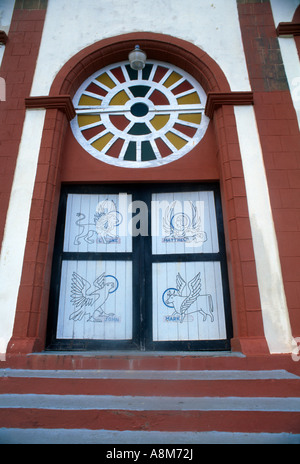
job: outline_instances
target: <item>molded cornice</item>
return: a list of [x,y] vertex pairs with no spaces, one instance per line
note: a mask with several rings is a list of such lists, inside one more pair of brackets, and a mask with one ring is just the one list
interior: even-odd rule
[[[225,105],[232,105],[236,106],[253,104],[253,92],[247,91],[240,92],[209,92],[207,98],[205,113],[211,119],[216,108]],[[45,96],[29,97],[25,99],[25,104],[26,108],[31,109],[35,108],[56,109],[63,111],[67,115],[68,120],[72,120],[76,114],[70,95],[60,95],[58,96]]]
[[300,34],[300,23],[286,22],[283,22],[279,23],[276,29],[277,35],[280,36],[285,36],[289,37],[294,36],[299,36]]
[[31,109],[35,108],[56,109],[63,111],[67,115],[68,120],[72,120],[76,115],[74,107],[72,101],[71,97],[68,95],[60,95],[56,96],[41,96],[31,97],[25,98],[25,104],[26,108]]
[[211,119],[216,108],[225,105],[232,105],[237,106],[246,105],[250,105],[254,103],[253,96],[253,92],[249,91],[236,91],[232,92],[209,92],[207,96],[207,100],[205,110],[205,114]]

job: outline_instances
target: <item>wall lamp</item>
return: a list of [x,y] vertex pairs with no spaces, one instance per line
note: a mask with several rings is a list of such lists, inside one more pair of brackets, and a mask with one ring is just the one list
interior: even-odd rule
[[142,70],[145,66],[147,57],[145,51],[141,50],[139,45],[136,45],[134,50],[131,51],[128,56],[131,68],[138,71],[138,70]]

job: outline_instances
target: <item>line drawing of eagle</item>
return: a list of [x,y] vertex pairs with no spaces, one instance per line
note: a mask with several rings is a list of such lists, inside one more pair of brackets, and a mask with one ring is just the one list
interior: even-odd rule
[[[107,300],[110,294],[117,290],[118,284],[117,279],[113,276],[106,276],[104,271],[99,277],[97,277],[93,283],[94,289],[90,292],[91,285],[88,281],[74,271],[72,274],[71,289],[71,303],[77,309],[69,316],[69,320],[80,321],[87,315],[88,316],[88,321],[97,322],[103,322],[107,316],[114,316],[114,313],[107,314],[102,307]],[[98,303],[92,314],[85,308],[94,306],[97,301]],[[107,282],[106,277],[112,277],[116,282]]]
[[[201,282],[200,271],[194,278],[189,281],[187,286],[189,291],[188,296],[186,293],[186,282],[181,276],[179,272],[176,277],[176,281],[177,289],[169,289],[167,293],[167,298],[165,304],[170,306],[174,308],[175,310],[172,316],[179,315],[180,317],[180,322],[182,323],[187,314],[189,309],[199,296],[201,291]],[[191,312],[198,312],[198,310],[194,310],[196,311]]]

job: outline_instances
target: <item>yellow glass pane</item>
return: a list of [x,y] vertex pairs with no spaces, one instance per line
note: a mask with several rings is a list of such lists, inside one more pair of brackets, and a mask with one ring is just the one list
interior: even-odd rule
[[168,88],[174,84],[183,77],[174,71],[172,73],[163,85]]
[[195,92],[194,92],[190,94],[182,97],[177,98],[177,101],[179,105],[193,104],[197,104],[201,103],[198,94]]
[[158,130],[165,126],[169,120],[170,118],[170,116],[168,115],[157,115],[150,121],[153,127],[157,130]]
[[194,123],[195,124],[199,124],[201,123],[202,115],[201,113],[196,113],[198,114],[180,114],[178,118],[181,120],[188,122]]
[[99,115],[79,115],[78,118],[78,123],[79,127],[81,127],[92,124],[98,122],[100,122],[101,119]]
[[109,105],[124,105],[129,99],[129,98],[125,91],[123,90],[122,90],[113,97],[110,102]]
[[108,75],[109,74],[105,73],[95,79],[106,86],[111,89],[115,87],[116,85],[113,81]]
[[171,132],[168,132],[166,135],[166,136],[168,139],[177,150],[178,148],[178,150],[185,146],[188,142],[175,134]]
[[91,144],[91,145],[99,151],[102,151],[103,149],[109,142],[113,137],[113,134],[109,133],[108,133],[104,135]]
[[79,102],[79,107],[80,105],[89,106],[99,106],[102,104],[102,100],[85,95],[82,95]]

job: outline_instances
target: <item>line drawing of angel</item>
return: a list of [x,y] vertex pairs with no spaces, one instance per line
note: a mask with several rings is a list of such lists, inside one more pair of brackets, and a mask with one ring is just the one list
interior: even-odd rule
[[[111,275],[105,275],[105,271],[92,282],[94,287],[91,292],[91,283],[74,271],[72,274],[71,287],[71,296],[70,300],[75,309],[75,311],[69,316],[69,320],[80,321],[82,320],[84,316],[88,316],[88,321],[97,322],[104,322],[107,317],[114,316],[116,313],[111,313],[107,314],[104,310],[103,307],[110,295],[118,289],[119,284],[117,278]],[[95,309],[87,310],[95,305],[96,305]]]
[[[175,213],[175,207],[178,200],[174,200],[166,210],[163,220],[163,226],[164,230],[167,235],[164,239],[164,241],[178,241],[190,243],[193,242],[201,244],[207,241],[207,233],[201,230],[201,219],[199,215],[197,207],[193,203],[192,201],[184,202],[185,204],[183,211]],[[187,212],[187,211],[191,213],[191,217]]]
[[[164,305],[170,308],[174,308],[174,312],[171,316],[180,316],[180,323],[182,323],[187,315],[198,312],[203,315],[203,320],[204,322],[209,315],[212,323],[214,321],[213,310],[213,302],[210,294],[200,295],[201,289],[201,277],[200,272],[193,278],[189,281],[186,286],[186,282],[178,272],[176,278],[176,282],[177,288],[168,288],[163,294],[162,298]],[[205,302],[200,309],[194,309],[192,306],[199,298]],[[202,309],[204,305],[206,309]]]

